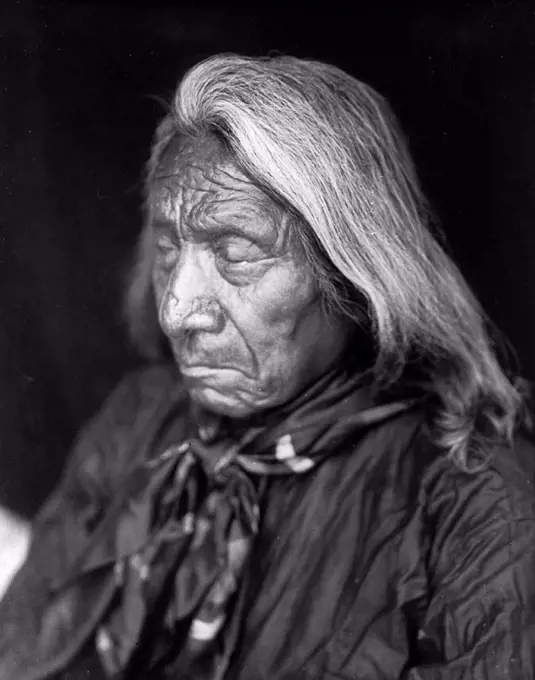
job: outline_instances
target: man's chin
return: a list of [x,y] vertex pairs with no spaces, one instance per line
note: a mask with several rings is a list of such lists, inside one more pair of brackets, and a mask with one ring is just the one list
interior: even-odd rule
[[238,369],[228,368],[193,367],[181,369],[185,386],[191,398],[204,408],[214,413],[234,418],[243,418],[269,407],[272,395],[260,389],[260,382]]
[[203,385],[201,386],[189,386],[188,391],[191,399],[207,410],[216,414],[233,418],[244,418],[261,409],[261,407],[242,399],[237,395],[209,386]]

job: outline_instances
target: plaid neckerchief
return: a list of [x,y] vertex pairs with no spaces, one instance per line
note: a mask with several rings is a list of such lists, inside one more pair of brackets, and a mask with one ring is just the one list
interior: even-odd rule
[[378,406],[372,404],[361,378],[349,378],[342,374],[329,374],[286,408],[241,423],[212,417],[193,408],[196,429],[192,437],[169,448],[158,458],[147,463],[152,469],[149,482],[130,502],[118,522],[115,536],[117,560],[115,566],[117,592],[111,609],[97,632],[96,645],[103,665],[110,677],[149,678],[170,664],[184,672],[204,663],[202,676],[212,680],[223,677],[235,645],[243,613],[243,595],[252,545],[259,530],[261,498],[267,477],[308,473],[327,458],[352,448],[342,446],[349,438],[410,408],[413,401],[398,401]]

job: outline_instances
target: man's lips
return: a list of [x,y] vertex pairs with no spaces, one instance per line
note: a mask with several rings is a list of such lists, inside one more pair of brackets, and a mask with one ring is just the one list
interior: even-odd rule
[[179,363],[179,370],[185,377],[194,378],[198,378],[205,377],[220,371],[232,371],[240,373],[245,376],[251,378],[251,375],[241,367],[239,367],[233,364],[208,362],[188,362],[188,363]]
[[226,370],[238,372],[253,380],[257,373],[256,367],[247,353],[240,352],[238,348],[232,346],[224,348],[220,347],[199,347],[194,344],[177,344],[172,344],[172,350],[177,367],[185,375],[189,375],[202,369],[205,373]]
[[179,367],[182,372],[185,372],[197,370],[220,370],[225,369],[240,370],[234,365],[225,363],[203,362],[195,362],[187,363],[183,362],[179,363]]

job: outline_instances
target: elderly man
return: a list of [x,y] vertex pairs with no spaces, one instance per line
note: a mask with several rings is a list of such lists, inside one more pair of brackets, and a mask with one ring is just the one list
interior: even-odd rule
[[205,60],[186,74],[156,135],[146,179],[146,220],[128,298],[132,335],[154,364],[125,380],[79,438],[62,483],[37,517],[27,559],[15,576],[0,607],[0,678],[14,680],[54,678],[321,678],[396,679],[533,678],[535,658],[535,507],[531,473],[524,463],[534,452],[521,433],[526,409],[518,387],[505,376],[492,350],[482,312],[435,234],[404,139],[386,102],[373,90],[331,65],[285,57],[255,59],[226,55]]

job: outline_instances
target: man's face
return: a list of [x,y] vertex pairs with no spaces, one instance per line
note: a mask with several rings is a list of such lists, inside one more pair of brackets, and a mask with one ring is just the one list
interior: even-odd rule
[[338,358],[345,342],[345,332],[339,323],[325,315],[310,268],[289,239],[287,216],[281,208],[248,180],[214,140],[206,139],[182,145],[175,141],[167,150],[158,168],[150,193],[150,202],[155,249],[153,280],[161,327],[169,339],[175,359],[192,398],[211,411],[235,417],[243,417],[259,410],[278,405],[291,398],[331,366]]

